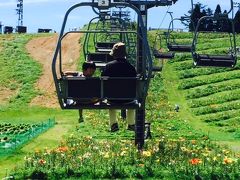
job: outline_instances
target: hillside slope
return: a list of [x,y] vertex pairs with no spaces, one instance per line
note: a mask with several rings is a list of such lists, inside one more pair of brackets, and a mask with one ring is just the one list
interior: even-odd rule
[[[43,70],[42,69],[42,74],[40,78],[36,84],[36,88],[42,93],[36,97],[31,101],[31,105],[39,105],[45,107],[59,107],[58,102],[56,97],[55,88],[52,76],[51,67],[52,59],[54,51],[56,47],[57,39],[57,34],[51,36],[34,38],[27,43],[26,48],[31,57],[38,61],[42,66]],[[79,43],[80,35],[78,34],[69,34],[63,42],[62,51],[63,55],[63,59],[65,59],[64,65],[66,68],[76,70],[77,66],[77,61],[80,56],[80,47]]]
[[[240,116],[240,98],[239,94],[240,90],[240,74],[239,70],[240,68],[239,61],[234,68],[204,67],[194,67],[192,57],[190,53],[177,53],[174,59],[167,62],[163,70],[164,81],[166,86],[166,90],[170,103],[180,105],[180,113],[181,119],[188,121],[195,129],[199,129],[208,134],[211,139],[230,145],[235,151],[240,151],[240,128],[239,124]],[[200,36],[198,43],[199,43],[197,51],[201,53],[210,54],[226,54],[230,46],[229,41],[229,37],[225,34],[205,33]],[[190,39],[191,34],[185,33],[185,35],[177,34],[177,38],[183,40],[186,38]]]

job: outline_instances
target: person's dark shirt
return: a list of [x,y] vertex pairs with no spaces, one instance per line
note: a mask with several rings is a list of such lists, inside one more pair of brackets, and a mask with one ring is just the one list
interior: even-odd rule
[[106,64],[106,66],[103,72],[102,71],[102,76],[117,77],[136,77],[136,73],[137,74],[135,69],[125,58],[121,58],[110,62]]

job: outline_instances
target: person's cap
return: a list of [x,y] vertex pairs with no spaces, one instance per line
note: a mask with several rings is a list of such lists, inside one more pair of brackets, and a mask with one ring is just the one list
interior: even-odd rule
[[110,53],[109,54],[115,58],[125,58],[127,54],[126,51],[126,47],[124,43],[120,42],[115,44],[114,45]]

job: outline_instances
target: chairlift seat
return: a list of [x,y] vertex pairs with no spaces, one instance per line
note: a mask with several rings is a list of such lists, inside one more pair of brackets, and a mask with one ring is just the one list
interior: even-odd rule
[[105,49],[110,49],[114,46],[115,42],[97,42],[95,47],[98,49],[100,48]]
[[237,57],[233,55],[218,55],[200,54],[194,54],[194,64],[197,66],[206,66],[223,67],[234,67],[236,63],[237,59]]
[[93,98],[101,98],[101,82],[100,78],[90,77],[92,78],[80,77],[69,77],[67,76],[63,78],[63,86],[65,87],[62,87],[63,93],[63,98],[68,98],[78,100],[90,100]]
[[110,52],[112,48],[115,43],[113,42],[97,42],[95,47],[97,52],[104,52],[109,53]]
[[178,52],[192,52],[192,45],[187,45],[173,44],[168,44],[168,47],[169,51]]
[[[67,109],[135,109],[139,107],[138,103],[137,94],[137,89],[138,77],[100,77],[102,78],[94,77],[89,78],[83,77],[69,77],[65,76],[61,79],[62,99],[65,104],[64,108]],[[66,103],[69,98],[75,103],[68,104]]]
[[87,58],[88,61],[91,61],[97,63],[106,63],[112,61],[113,61],[113,56],[109,55],[109,53],[100,52],[96,52],[94,53],[88,53]]
[[162,67],[159,67],[155,66],[151,69],[153,70],[151,71],[158,72],[162,71]]
[[161,52],[157,50],[153,50],[153,54],[155,58],[164,59],[170,59],[174,58],[175,54],[174,52]]

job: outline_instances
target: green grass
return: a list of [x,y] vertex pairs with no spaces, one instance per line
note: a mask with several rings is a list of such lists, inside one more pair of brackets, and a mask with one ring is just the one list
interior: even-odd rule
[[[185,139],[189,142],[198,139],[209,139],[224,144],[230,145],[235,150],[239,152],[239,131],[233,128],[240,120],[234,116],[229,116],[228,123],[220,121],[218,122],[213,121],[207,123],[206,121],[194,113],[200,111],[209,104],[206,102],[219,103],[218,107],[214,113],[208,110],[205,114],[215,120],[228,109],[224,108],[224,103],[233,104],[239,100],[238,96],[233,96],[234,100],[230,99],[226,100],[233,92],[223,87],[226,80],[238,83],[238,71],[222,69],[218,70],[199,68],[193,68],[190,54],[186,55],[180,54],[173,60],[164,63],[163,71],[160,73],[156,73],[151,82],[146,105],[146,120],[151,123],[151,127],[153,139],[156,140],[163,137],[170,142],[169,147],[180,139]],[[41,74],[41,66],[35,61],[28,56],[24,47],[27,41],[34,37],[33,35],[14,35],[9,37],[3,36],[0,39],[3,54],[0,55],[0,69],[2,73],[0,75],[0,87],[15,90],[15,94],[10,100],[0,106],[0,122],[29,123],[33,123],[43,121],[49,118],[55,118],[57,124],[52,128],[43,134],[32,140],[23,147],[16,150],[15,154],[4,158],[0,160],[0,177],[4,177],[7,171],[8,174],[15,166],[23,166],[25,156],[34,154],[35,150],[53,149],[61,145],[61,141],[74,135],[80,137],[80,142],[85,137],[90,136],[98,142],[107,140],[110,143],[115,140],[134,140],[134,133],[126,130],[127,123],[119,117],[120,127],[120,131],[116,133],[109,133],[108,116],[108,110],[84,110],[84,123],[78,123],[78,112],[69,110],[51,109],[36,107],[29,107],[28,103],[38,94],[34,88],[34,84]],[[193,95],[199,91],[205,92],[205,88],[210,88],[206,85],[210,85],[218,89],[202,96],[186,99],[186,95],[190,94],[188,91]],[[191,35],[190,33],[177,33],[179,39],[189,39]],[[193,100],[197,102],[204,101],[200,99],[204,99],[205,104],[192,108],[191,103]],[[167,177],[169,172],[162,167],[159,171]],[[179,113],[174,111],[175,104],[180,104],[180,109]],[[218,93],[226,98],[219,102],[219,98]],[[235,105],[235,113],[238,114],[239,106]],[[212,101],[208,100],[210,96],[214,97]],[[238,94],[238,86],[234,90]],[[202,150],[206,144],[202,144]],[[204,34],[205,39],[208,36]],[[169,155],[164,158],[170,158]],[[80,62],[84,59],[81,57]],[[189,161],[185,158],[186,163]],[[227,86],[231,86],[230,82]],[[93,162],[89,161],[90,165]],[[179,167],[182,167],[180,162]],[[151,143],[153,141],[147,140]],[[86,151],[87,148],[82,150]],[[216,147],[218,146],[210,145]]]

